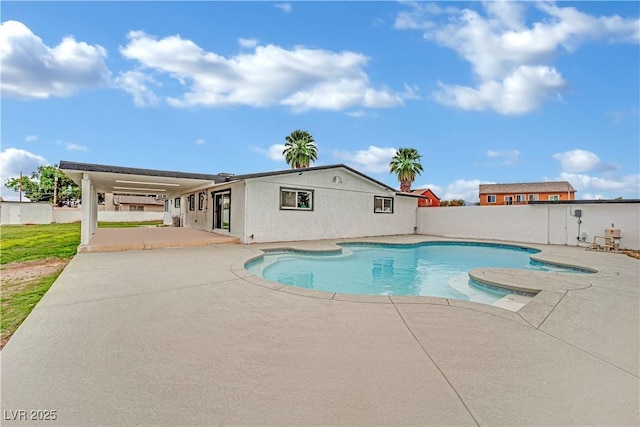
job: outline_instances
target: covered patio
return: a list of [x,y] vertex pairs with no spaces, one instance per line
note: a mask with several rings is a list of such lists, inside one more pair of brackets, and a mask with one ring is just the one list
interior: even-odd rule
[[227,243],[240,243],[238,238],[189,228],[148,226],[150,227],[124,228],[98,228],[87,243],[79,245],[78,252],[109,252],[135,250],[158,249],[203,246]]
[[239,240],[227,236],[194,230],[178,229],[180,230],[159,229],[154,231],[129,229],[113,230],[101,230],[97,229],[98,193],[169,196],[174,193],[182,193],[209,186],[213,184],[226,181],[228,175],[221,174],[217,175],[156,170],[73,162],[61,160],[58,167],[82,188],[81,238],[79,252],[110,251],[132,249],[149,249],[153,248],[193,246],[220,243],[234,243]]

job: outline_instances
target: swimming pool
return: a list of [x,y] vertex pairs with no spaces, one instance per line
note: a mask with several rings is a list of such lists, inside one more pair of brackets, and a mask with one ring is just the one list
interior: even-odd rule
[[366,295],[408,295],[431,296],[492,304],[511,293],[506,290],[488,288],[469,280],[468,271],[475,268],[486,267],[512,268],[545,271],[565,271],[579,273],[584,271],[563,268],[532,261],[529,256],[540,251],[532,249],[506,245],[458,242],[428,242],[420,244],[402,245],[347,243],[342,244],[342,251],[321,253],[282,251],[267,252],[264,256],[247,264],[245,268],[251,273],[268,280],[287,285],[330,292]]

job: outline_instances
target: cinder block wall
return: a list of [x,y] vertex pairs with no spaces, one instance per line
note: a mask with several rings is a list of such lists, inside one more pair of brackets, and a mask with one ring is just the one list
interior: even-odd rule
[[[439,236],[546,244],[578,245],[577,237],[584,232],[587,236],[587,242],[592,242],[594,236],[603,236],[606,228],[615,227],[621,230],[621,248],[640,250],[640,203],[590,203],[508,206],[481,206],[422,208],[418,209],[418,233]],[[574,216],[577,209],[582,211],[580,230],[578,233],[578,218]],[[581,247],[587,245],[580,242]]]

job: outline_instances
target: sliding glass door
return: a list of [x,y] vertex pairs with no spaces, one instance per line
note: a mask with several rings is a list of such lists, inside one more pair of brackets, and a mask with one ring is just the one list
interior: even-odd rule
[[212,193],[214,204],[213,229],[225,230],[230,231],[231,191],[225,191],[224,192]]

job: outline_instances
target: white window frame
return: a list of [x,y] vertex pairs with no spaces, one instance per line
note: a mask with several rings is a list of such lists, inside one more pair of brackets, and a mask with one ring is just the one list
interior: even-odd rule
[[491,204],[495,204],[496,202],[496,195],[494,194],[493,194],[485,196],[487,197],[487,203]]
[[514,203],[514,197],[511,195],[507,196],[504,196],[504,204],[509,205],[513,205]]
[[[314,190],[297,188],[281,187],[279,192],[280,196],[280,210],[289,210],[310,211],[314,211]],[[284,192],[289,193],[294,193],[295,206],[284,206],[285,199],[289,199],[284,197]],[[306,194],[308,198],[308,206],[304,206],[301,202],[301,195]]]
[[188,196],[188,210],[191,211],[195,211],[195,201],[196,195],[194,194],[192,194]]
[[[393,214],[394,212],[394,198],[392,197],[378,196],[374,196],[374,213],[378,213]],[[381,207],[377,207],[377,202],[381,200]]]
[[549,195],[548,198],[549,201],[558,201],[560,200],[560,196],[558,195]]
[[539,199],[539,195],[537,194],[529,194],[528,196],[528,200],[529,202],[534,201],[538,201]]
[[526,202],[526,195],[524,194],[517,194],[516,197],[516,203],[522,203]]

